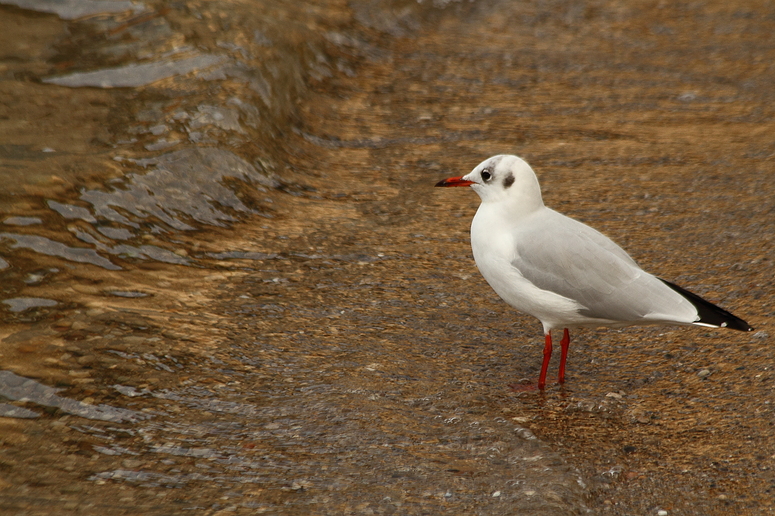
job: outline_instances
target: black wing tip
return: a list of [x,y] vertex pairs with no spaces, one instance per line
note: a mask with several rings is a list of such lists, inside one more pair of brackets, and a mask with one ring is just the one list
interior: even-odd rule
[[677,285],[663,279],[658,278],[665,284],[688,300],[698,310],[699,320],[696,322],[715,326],[721,328],[726,328],[746,332],[755,330],[747,322],[693,293]]

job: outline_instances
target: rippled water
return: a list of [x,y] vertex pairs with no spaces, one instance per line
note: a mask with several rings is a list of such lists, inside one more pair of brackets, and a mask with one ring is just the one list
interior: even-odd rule
[[[220,348],[206,364],[194,366],[192,357],[210,347],[185,329],[198,320],[174,319],[159,327],[159,305],[141,303],[176,281],[152,283],[157,264],[221,270],[226,261],[263,264],[301,260],[319,263],[370,264],[382,259],[372,254],[200,249],[186,234],[208,228],[225,228],[247,218],[273,224],[277,196],[320,198],[291,167],[287,156],[302,149],[287,139],[295,134],[321,145],[312,125],[299,129],[297,104],[311,86],[337,76],[353,77],[360,60],[386,60],[378,38],[408,35],[445,11],[445,6],[410,2],[345,4],[267,2],[216,6],[194,2],[172,8],[119,2],[51,3],[14,2],[21,10],[5,9],[6,23],[36,46],[16,46],[18,70],[8,68],[4,88],[31,110],[22,116],[38,128],[6,123],[2,176],[9,188],[1,195],[5,230],[0,234],[6,278],[5,303],[10,318],[4,343],[16,349],[0,380],[3,416],[38,419],[52,413],[59,427],[85,436],[98,467],[87,478],[99,505],[106,485],[168,490],[207,484],[207,493],[183,503],[185,509],[229,507],[263,511],[286,505],[322,504],[337,512],[355,502],[388,509],[462,504],[478,510],[509,498],[514,489],[526,493],[519,505],[540,510],[578,505],[583,482],[527,430],[506,421],[484,422],[448,408],[436,411],[433,399],[402,401],[412,408],[419,402],[430,411],[426,423],[413,422],[408,429],[367,427],[342,400],[367,396],[377,415],[381,394],[330,382],[309,366],[262,357],[275,346],[258,342],[236,353]],[[425,439],[447,443],[440,452],[503,457],[481,493],[434,480],[434,468],[407,460]],[[252,486],[272,494],[226,502],[232,495],[211,498],[213,490]],[[50,36],[33,24],[36,17],[29,9],[55,13],[69,24],[46,17]],[[295,395],[273,386],[272,371],[303,386]],[[8,507],[45,506],[44,497],[16,495]],[[140,301],[121,308],[108,298]],[[364,484],[356,479],[368,470],[377,475]],[[469,429],[490,437],[470,442]],[[416,502],[399,493],[408,489],[421,497]],[[253,317],[242,309],[232,310],[232,317]],[[27,295],[31,286],[52,298]],[[207,386],[213,375],[227,383]],[[48,387],[25,374],[63,387]],[[269,284],[282,284],[286,279],[268,277]],[[26,359],[42,360],[43,369]]]
[[[96,406],[61,397],[56,394],[58,390],[41,384],[31,379],[27,379],[8,371],[0,371],[0,396],[15,401],[28,402],[47,407],[55,407],[66,413],[89,419],[120,422],[134,422],[145,417],[130,410],[121,409],[103,405]],[[29,417],[30,411],[24,411],[25,417]]]
[[[637,388],[660,384],[660,397],[702,396],[694,383],[681,384],[675,372],[690,370],[692,350],[681,348],[679,366],[667,365],[649,377],[639,355],[626,367],[632,392],[606,390],[624,375],[615,361],[600,365],[597,349],[620,345],[614,336],[597,347],[599,335],[577,341],[578,388],[544,398],[512,391],[505,386],[536,374],[538,327],[515,325],[472,268],[465,238],[473,198],[457,204],[436,200],[430,187],[437,179],[464,172],[484,155],[523,150],[552,169],[546,173],[572,198],[601,177],[616,186],[609,199],[634,191],[626,204],[635,216],[649,194],[660,211],[651,225],[667,231],[676,223],[703,246],[749,232],[753,237],[728,254],[749,290],[762,298],[768,281],[749,268],[746,252],[766,241],[762,256],[771,256],[769,178],[754,156],[770,156],[773,146],[754,140],[739,150],[751,172],[736,179],[750,206],[751,227],[742,227],[739,197],[731,197],[716,183],[704,189],[706,175],[692,163],[723,171],[707,180],[727,181],[739,167],[682,148],[681,133],[669,124],[715,114],[729,132],[737,123],[766,123],[770,72],[749,73],[748,82],[728,86],[724,69],[696,62],[685,72],[679,36],[665,63],[648,63],[661,35],[676,35],[672,21],[638,7],[542,2],[183,2],[177,4],[0,0],[0,420],[3,426],[4,511],[168,514],[184,511],[303,514],[580,514],[589,512],[590,498],[600,507],[654,514],[669,504],[659,497],[664,489],[700,493],[671,501],[712,514],[725,499],[705,484],[706,472],[687,479],[681,490],[659,468],[631,464],[632,449],[660,453],[658,438],[636,432],[636,425],[656,427],[661,409],[642,399],[660,399]],[[727,230],[710,230],[680,212],[681,197],[665,192],[692,181],[711,198]],[[683,14],[700,25],[711,15],[717,34],[757,34],[758,26],[742,11]],[[682,342],[674,333],[634,333],[656,369],[663,355],[655,341]],[[611,441],[600,457],[570,460],[581,452],[566,442]],[[731,391],[713,391],[717,413],[733,417],[739,399]],[[628,171],[600,177],[589,172],[579,183],[579,166]],[[690,417],[710,434],[725,427],[709,416]],[[772,408],[761,394],[752,410],[771,418]],[[720,361],[713,379],[737,370],[737,363]],[[721,352],[729,346],[697,336],[702,348]],[[764,43],[749,42],[746,52],[766,56]],[[653,98],[636,89],[660,80]],[[767,364],[766,346],[746,355]],[[629,236],[650,252],[647,234]],[[645,484],[625,496],[626,480]],[[651,139],[672,138],[669,152]],[[671,188],[656,191],[652,173]],[[703,465],[718,457],[687,458]]]

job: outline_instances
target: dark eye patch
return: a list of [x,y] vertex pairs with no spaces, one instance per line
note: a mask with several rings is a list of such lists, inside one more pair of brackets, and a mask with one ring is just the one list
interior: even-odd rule
[[482,176],[483,181],[487,182],[488,181],[492,178],[492,174],[487,170],[483,170],[481,173],[481,178]]

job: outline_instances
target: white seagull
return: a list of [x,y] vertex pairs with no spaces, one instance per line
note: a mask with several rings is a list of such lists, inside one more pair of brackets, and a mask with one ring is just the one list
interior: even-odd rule
[[537,176],[524,160],[512,155],[497,155],[479,164],[468,175],[446,179],[437,183],[436,187],[455,187],[470,186],[482,200],[471,224],[471,244],[475,261],[482,275],[499,296],[511,306],[540,320],[545,334],[544,356],[538,383],[538,389],[545,389],[547,370],[552,351],[551,331],[563,328],[558,383],[564,383],[567,354],[570,341],[568,328],[587,327],[623,327],[633,325],[692,325],[748,331],[753,329],[746,322],[723,309],[680,287],[646,272],[619,246],[595,229],[546,207],[543,202]]

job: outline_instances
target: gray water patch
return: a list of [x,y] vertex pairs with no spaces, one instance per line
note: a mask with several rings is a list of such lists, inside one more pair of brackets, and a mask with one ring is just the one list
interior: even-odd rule
[[31,410],[22,407],[18,407],[7,403],[0,403],[0,417],[22,418],[27,419],[36,418],[40,416],[40,414]]
[[110,448],[96,445],[93,445],[93,449],[98,452],[107,455],[115,456],[116,455],[121,455],[122,453],[117,450],[114,450]]
[[10,308],[10,312],[22,312],[31,308],[46,307],[52,307],[58,305],[57,301],[43,298],[25,297],[20,297],[18,298],[12,298],[3,300],[2,303],[7,304]]
[[88,72],[77,72],[62,76],[45,78],[42,82],[61,86],[74,87],[96,87],[105,88],[138,87],[147,85],[157,81],[178,75],[184,75],[203,68],[207,68],[224,62],[227,58],[218,55],[203,54],[177,60],[166,60],[147,63],[133,64]]
[[32,286],[39,285],[45,281],[49,277],[59,272],[59,268],[50,268],[48,269],[40,269],[35,271],[29,272],[26,276],[22,281],[26,284]]
[[136,456],[140,454],[138,453],[123,447],[116,445],[107,446],[103,446],[93,445],[93,449],[98,452],[106,455],[110,455],[114,456],[119,455],[134,455]]
[[53,200],[47,200],[47,205],[66,219],[78,219],[93,223],[97,222],[89,210],[83,207],[67,204],[63,204]]
[[163,445],[161,446],[152,446],[150,450],[153,453],[161,453],[187,457],[202,458],[224,458],[224,455],[216,450],[208,448],[190,448],[175,446]]
[[102,472],[91,476],[88,480],[97,481],[104,480],[124,481],[138,484],[147,487],[179,487],[193,480],[211,480],[211,477],[201,474],[173,475],[168,475],[160,473],[117,469],[117,470]]
[[169,132],[169,128],[167,125],[163,124],[159,124],[152,127],[148,128],[148,132],[156,136],[159,136],[168,132]]
[[[114,255],[135,259],[151,259],[167,263],[185,265],[190,264],[190,260],[173,252],[154,245],[148,245],[134,246],[126,244],[121,244],[112,246],[100,240],[92,234],[74,227],[73,233],[81,241],[94,245],[99,250]],[[111,228],[113,234],[123,235],[120,228]],[[104,234],[101,227],[97,230]],[[126,233],[131,234],[127,230]]]
[[98,231],[105,236],[111,239],[118,240],[128,240],[134,237],[133,233],[128,230],[124,228],[115,228],[107,226],[103,226],[101,227],[97,227],[97,231]]
[[153,151],[166,150],[177,145],[184,140],[176,139],[168,140],[165,138],[161,138],[155,142],[144,145],[144,148],[149,151]]
[[147,9],[141,4],[125,0],[0,0],[0,4],[16,6],[20,8],[39,12],[55,14],[66,21],[93,15],[131,11],[136,14]]
[[146,388],[139,390],[135,388],[130,386],[126,386],[118,384],[114,384],[113,388],[122,394],[126,396],[133,397],[149,395],[152,395],[152,392]]
[[147,418],[147,416],[128,409],[117,408],[106,405],[91,405],[78,401],[58,396],[57,393],[61,390],[44,385],[32,379],[20,376],[10,371],[0,371],[0,396],[16,401],[23,401],[36,403],[45,406],[58,408],[66,413],[94,420],[110,421],[119,423],[126,422],[136,422]]
[[138,227],[137,223],[130,221],[122,212],[141,218],[156,217],[176,230],[191,230],[196,228],[180,219],[180,215],[184,215],[198,222],[223,227],[237,219],[217,208],[222,207],[241,212],[249,213],[254,212],[243,204],[231,189],[220,183],[223,179],[230,178],[274,188],[277,184],[249,163],[230,151],[209,147],[186,148],[156,158],[134,161],[141,166],[155,166],[148,173],[129,173],[123,179],[121,185],[111,186],[111,191],[89,190],[82,192],[81,199],[92,204],[96,215],[121,224]]
[[2,270],[7,268],[11,265],[6,260],[1,257],[0,258],[0,270]]
[[7,225],[26,226],[33,225],[37,225],[42,223],[41,219],[37,217],[12,216],[7,218],[3,220],[3,224]]
[[116,254],[129,257],[142,259],[147,258],[166,263],[182,265],[187,265],[191,263],[189,259],[157,246],[149,245],[143,245],[138,247],[126,245],[118,245],[109,250],[112,254]]
[[89,263],[110,270],[121,270],[122,268],[114,264],[107,259],[99,255],[95,250],[86,248],[74,248],[41,236],[33,235],[24,235],[9,233],[0,233],[0,242],[4,239],[9,239],[15,241],[11,245],[12,248],[28,248],[34,251],[51,256],[56,256],[71,261],[82,263]]
[[239,112],[233,109],[203,104],[198,106],[197,112],[192,115],[189,124],[190,130],[195,130],[210,125],[215,126],[226,131],[234,131],[243,134],[247,133],[239,123]]
[[217,414],[234,414],[241,415],[247,418],[255,417],[259,414],[261,409],[255,405],[238,401],[232,401],[213,398],[209,392],[196,392],[195,388],[187,392],[181,392],[164,389],[159,389],[148,393],[156,398],[179,402],[191,408]]
[[142,298],[147,297],[151,295],[143,292],[135,291],[113,290],[109,290],[104,292],[113,296],[127,298]]

